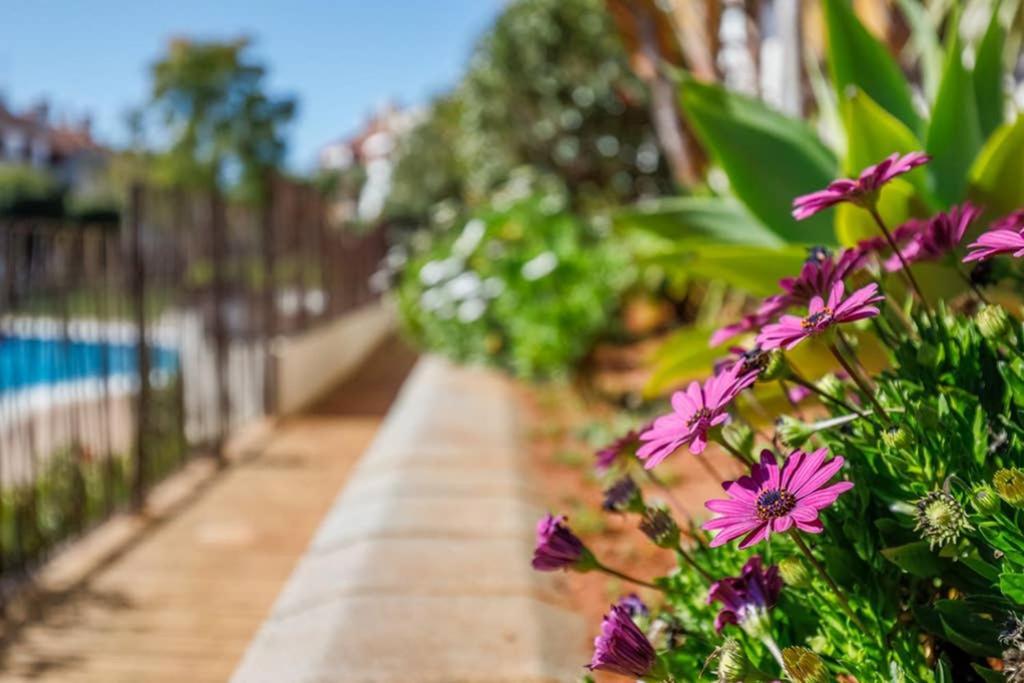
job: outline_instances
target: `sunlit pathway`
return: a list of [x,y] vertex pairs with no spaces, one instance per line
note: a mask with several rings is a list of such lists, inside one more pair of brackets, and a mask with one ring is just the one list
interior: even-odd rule
[[181,510],[156,525],[138,544],[95,576],[84,589],[45,611],[42,620],[25,628],[5,651],[0,681],[195,683],[227,680],[360,454],[367,447],[412,358],[398,343],[388,343],[371,358],[365,370],[344,385],[312,414],[285,421],[257,454],[232,467]]

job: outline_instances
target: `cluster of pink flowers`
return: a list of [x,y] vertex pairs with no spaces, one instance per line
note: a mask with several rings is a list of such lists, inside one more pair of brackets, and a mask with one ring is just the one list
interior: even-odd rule
[[[606,471],[618,462],[640,460],[648,471],[685,446],[694,457],[702,454],[710,441],[716,441],[749,464],[749,473],[721,484],[727,497],[707,501],[704,506],[714,514],[701,528],[714,534],[708,546],[715,548],[735,540],[743,550],[768,540],[774,534],[788,534],[809,555],[800,534],[820,534],[824,529],[821,514],[855,485],[838,477],[846,461],[822,448],[808,452],[796,448],[786,456],[764,449],[757,463],[728,444],[722,435],[734,401],[760,378],[777,377],[766,370],[770,359],[812,337],[831,334],[840,326],[878,316],[883,298],[875,281],[847,292],[847,280],[869,267],[872,275],[895,271],[917,262],[950,260],[983,210],[967,201],[925,220],[911,219],[890,233],[875,209],[880,190],[887,182],[928,162],[929,156],[917,152],[904,155],[895,154],[862,172],[856,179],[835,180],[826,189],[795,199],[792,214],[799,220],[846,201],[871,211],[883,236],[865,240],[835,256],[825,248],[813,248],[799,274],[779,281],[780,292],[762,301],[752,313],[712,335],[712,346],[740,334],[753,333],[756,345],[751,349],[733,347],[731,357],[716,365],[713,375],[702,382],[695,381],[671,396],[671,411],[642,428],[627,433],[596,453],[598,470]],[[679,554],[709,581],[708,602],[723,605],[714,623],[718,632],[731,623],[754,635],[764,625],[782,590],[778,567],[765,568],[759,555],[751,556],[739,576],[715,580],[679,547]],[[659,670],[661,660],[633,619],[647,614],[645,605],[634,595],[620,601],[605,618],[590,668],[644,678]],[[548,515],[538,524],[534,567],[541,570],[602,570],[653,588],[657,587],[613,571],[600,564],[565,524],[565,518]],[[1024,257],[1024,209],[1001,218],[969,246],[965,262],[984,260],[1001,253]],[[627,475],[608,491],[605,510],[642,512],[644,504],[635,483]],[[866,400],[875,402],[859,371],[854,369],[835,344],[829,346]],[[671,541],[661,547],[678,547],[679,529],[672,523]],[[802,379],[790,368],[784,367],[790,379]],[[789,313],[792,309],[806,309],[802,316]],[[803,380],[802,391],[815,387]],[[838,342],[845,341],[841,332],[835,331]]]

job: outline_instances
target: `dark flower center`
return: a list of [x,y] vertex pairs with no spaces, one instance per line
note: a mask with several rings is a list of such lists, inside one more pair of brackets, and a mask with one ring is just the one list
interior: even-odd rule
[[805,330],[810,329],[816,329],[821,327],[830,323],[833,315],[832,308],[825,307],[817,312],[809,315],[803,319],[802,326]]
[[807,257],[805,262],[808,263],[821,264],[832,259],[832,252],[826,247],[822,246],[809,247]]
[[759,494],[756,501],[756,510],[757,518],[762,521],[766,521],[781,517],[787,514],[795,507],[796,501],[795,496],[791,493],[784,489],[768,489]]
[[687,427],[692,427],[702,421],[710,420],[711,412],[706,408],[701,408],[694,413],[689,419],[687,423]]

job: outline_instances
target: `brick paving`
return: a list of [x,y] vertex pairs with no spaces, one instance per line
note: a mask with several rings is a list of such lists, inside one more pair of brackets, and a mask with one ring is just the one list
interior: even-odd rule
[[136,542],[77,589],[49,600],[38,619],[15,633],[0,654],[0,682],[33,681],[72,683],[198,683],[227,681],[350,472],[378,429],[383,414],[412,363],[412,353],[393,340],[374,353],[364,369],[307,414],[283,422],[272,433],[261,451],[216,475],[188,503],[154,518]]

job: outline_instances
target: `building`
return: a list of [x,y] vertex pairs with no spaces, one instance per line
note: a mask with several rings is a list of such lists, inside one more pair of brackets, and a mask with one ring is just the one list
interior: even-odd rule
[[318,167],[321,171],[347,175],[355,171],[360,171],[358,186],[352,194],[342,192],[331,208],[331,221],[342,223],[354,220],[369,222],[375,220],[382,211],[391,186],[391,177],[394,161],[393,156],[400,138],[422,120],[424,113],[422,109],[401,109],[392,104],[387,104],[372,115],[355,135],[326,144],[320,150],[318,156]]
[[74,124],[52,121],[48,104],[44,101],[21,113],[15,113],[0,99],[0,164],[26,165],[49,173],[62,188],[84,188],[95,182],[98,174],[105,165],[109,152],[93,138],[90,119],[86,116]]

